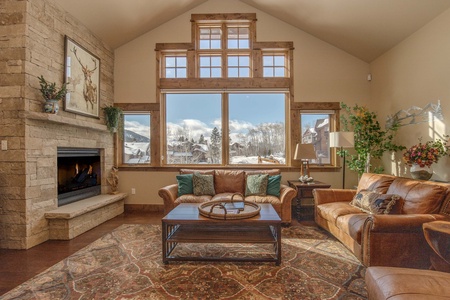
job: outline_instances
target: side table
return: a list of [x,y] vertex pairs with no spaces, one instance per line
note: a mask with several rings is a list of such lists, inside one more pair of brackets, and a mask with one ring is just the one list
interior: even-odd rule
[[424,223],[423,226],[424,235],[427,242],[433,251],[430,258],[431,264],[431,269],[443,272],[450,272],[450,222],[446,221],[432,221],[434,222]]
[[298,221],[303,220],[314,220],[314,202],[313,193],[312,193],[314,189],[323,188],[330,188],[332,185],[318,181],[316,181],[309,183],[304,183],[300,181],[288,181],[289,186],[297,190],[296,205],[296,209],[295,209]]

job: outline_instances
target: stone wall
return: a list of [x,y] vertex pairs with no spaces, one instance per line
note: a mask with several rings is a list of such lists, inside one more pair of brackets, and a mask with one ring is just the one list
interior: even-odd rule
[[0,140],[7,141],[8,150],[0,150],[0,248],[27,249],[49,239],[48,221],[44,217],[45,212],[57,208],[57,184],[56,159],[57,147],[85,147],[102,149],[102,192],[106,193],[106,177],[114,162],[114,139],[105,128],[103,114],[98,118],[92,118],[64,111],[60,102],[61,109],[57,115],[48,115],[43,112],[43,100],[39,90],[38,76],[43,75],[48,80],[61,85],[64,79],[64,41],[66,35],[101,59],[100,78],[100,108],[113,102],[113,77],[114,55],[112,50],[69,14],[47,0],[1,0],[0,8]]

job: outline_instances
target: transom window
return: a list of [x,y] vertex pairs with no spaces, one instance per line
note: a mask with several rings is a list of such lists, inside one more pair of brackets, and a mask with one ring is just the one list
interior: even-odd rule
[[221,39],[222,34],[221,33],[222,31],[220,27],[201,27],[199,30],[199,49],[220,49],[222,48]]
[[250,77],[250,71],[251,73],[250,64],[250,56],[248,55],[229,55],[228,58],[228,77]]
[[249,29],[248,27],[229,27],[227,28],[228,36],[228,49],[248,49],[250,48],[250,44]]
[[222,61],[221,56],[217,55],[205,55],[201,54],[199,58],[200,77],[205,78],[218,78],[222,76]]
[[165,71],[165,76],[163,77],[170,78],[186,78],[187,76],[187,60],[186,55],[167,55],[164,57],[165,61],[165,68],[163,68]]
[[264,54],[263,57],[263,71],[264,77],[284,77],[287,75],[286,60],[286,56],[283,54]]

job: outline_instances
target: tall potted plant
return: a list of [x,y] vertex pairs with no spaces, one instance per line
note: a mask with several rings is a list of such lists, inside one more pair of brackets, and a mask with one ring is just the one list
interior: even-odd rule
[[406,149],[406,147],[393,143],[394,137],[399,127],[395,125],[385,130],[382,129],[377,119],[376,113],[370,111],[364,107],[356,105],[351,107],[341,102],[343,113],[341,116],[341,122],[345,131],[354,131],[354,148],[357,153],[348,155],[347,150],[339,151],[341,157],[345,153],[348,158],[347,162],[350,169],[358,172],[358,178],[365,172],[369,172],[380,173],[384,171],[383,166],[373,166],[373,159],[380,159],[385,152],[394,152]]
[[62,99],[67,93],[66,83],[64,83],[59,89],[53,81],[53,83],[49,82],[42,75],[38,77],[40,85],[40,90],[42,95],[46,102],[44,106],[44,111],[48,113],[56,114],[59,110],[59,105],[58,101]]
[[120,134],[124,133],[123,132],[123,121],[122,117],[123,113],[122,109],[118,107],[110,105],[111,106],[106,106],[102,108],[105,116],[105,119],[108,130],[112,133],[117,132]]

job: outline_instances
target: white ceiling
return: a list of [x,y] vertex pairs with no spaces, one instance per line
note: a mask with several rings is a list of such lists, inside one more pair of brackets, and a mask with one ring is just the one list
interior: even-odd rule
[[[403,40],[450,7],[450,0],[238,0],[290,24],[355,56],[367,62],[372,61]],[[84,24],[94,33],[113,48],[120,46],[201,4],[209,0],[59,0],[52,0],[59,5]]]

